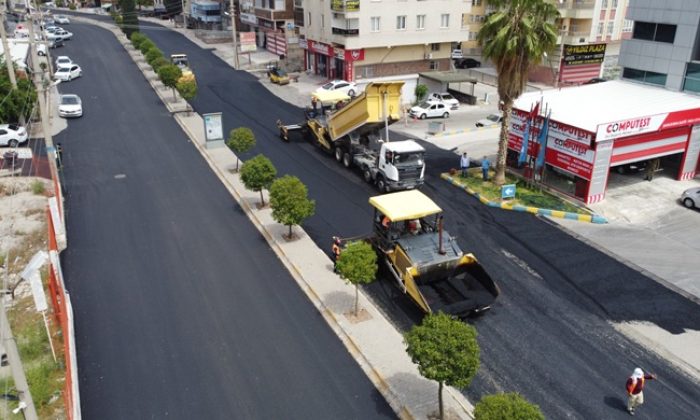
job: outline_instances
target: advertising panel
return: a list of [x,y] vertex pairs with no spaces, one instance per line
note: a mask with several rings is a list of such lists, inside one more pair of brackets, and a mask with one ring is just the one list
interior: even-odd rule
[[600,44],[577,45],[563,45],[563,56],[562,60],[565,65],[578,65],[601,64],[604,62],[606,47],[606,43],[598,43]]
[[216,141],[219,140],[224,141],[223,130],[222,117],[222,113],[211,113],[209,114],[205,114],[203,115],[205,130],[205,136],[206,142]]
[[255,32],[240,32],[240,48],[241,52],[252,52],[257,50],[256,41],[256,37]]

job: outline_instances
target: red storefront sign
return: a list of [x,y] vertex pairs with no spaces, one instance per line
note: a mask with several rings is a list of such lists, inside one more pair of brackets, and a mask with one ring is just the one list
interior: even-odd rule
[[327,44],[311,40],[307,40],[308,46],[308,50],[312,52],[327,56],[333,56],[333,47]]
[[548,147],[545,156],[546,163],[559,168],[585,179],[590,180],[593,168],[592,162],[587,162],[583,160],[575,158],[571,156]]
[[694,125],[700,122],[700,108],[686,110],[632,118],[610,122],[598,125],[597,129],[596,140],[601,141],[609,139],[625,137],[633,135],[654,132],[663,129]]

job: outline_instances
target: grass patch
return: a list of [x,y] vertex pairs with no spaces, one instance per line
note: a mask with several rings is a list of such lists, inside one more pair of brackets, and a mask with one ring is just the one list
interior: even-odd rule
[[[515,199],[508,201],[512,204],[576,213],[589,214],[586,210],[547,192],[543,190],[530,188],[527,183],[511,175],[506,174],[506,184],[515,184],[517,190]],[[476,192],[489,201],[500,201],[501,195],[501,187],[490,181],[483,182],[481,168],[476,168],[468,170],[468,177],[463,177],[458,173],[451,176],[455,182],[462,186],[466,186]],[[491,180],[494,174],[490,172]]]
[[59,380],[62,376],[62,372],[58,369],[58,365],[49,357],[49,358],[38,363],[27,369],[26,374],[30,390],[35,406],[39,412],[48,405],[54,395],[60,395],[64,384]]
[[31,186],[31,190],[33,194],[37,195],[41,195],[45,194],[46,188],[44,183],[40,180],[36,180],[32,182]]

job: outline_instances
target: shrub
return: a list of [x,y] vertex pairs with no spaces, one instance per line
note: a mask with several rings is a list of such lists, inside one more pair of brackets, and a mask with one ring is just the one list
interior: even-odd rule
[[74,3],[70,3],[68,7],[70,10],[74,10],[76,9],[76,5]]
[[139,48],[139,45],[144,41],[148,39],[145,35],[140,32],[133,32],[130,38],[132,44],[135,48]]
[[197,86],[196,82],[192,79],[184,80],[180,79],[176,84],[176,88],[180,94],[184,99],[188,101],[192,99],[196,96],[197,92]]
[[426,96],[428,92],[428,88],[427,85],[423,84],[418,84],[415,89],[416,101],[420,101]]
[[170,63],[165,57],[161,56],[152,61],[150,64],[152,66],[153,70],[157,72],[160,68],[166,65],[170,64]]
[[145,54],[145,58],[148,63],[152,65],[152,62],[158,58],[162,58],[163,56],[162,51],[155,47],[151,49]]
[[546,419],[538,406],[530,403],[517,393],[508,393],[504,394],[486,395],[476,404],[473,417],[477,420],[498,420],[503,419],[526,420],[542,420]]
[[144,54],[146,54],[150,49],[155,48],[156,48],[155,44],[149,39],[147,39],[142,42],[141,42],[139,46],[139,50]]
[[45,186],[43,182],[38,180],[35,180],[31,185],[31,189],[34,195],[43,195],[45,192]]

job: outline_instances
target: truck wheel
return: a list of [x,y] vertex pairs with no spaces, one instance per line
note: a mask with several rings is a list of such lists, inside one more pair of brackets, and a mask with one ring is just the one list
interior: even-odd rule
[[371,183],[372,181],[372,175],[370,170],[368,167],[364,167],[366,168],[363,168],[363,177],[366,182]]
[[334,152],[335,158],[338,162],[340,162],[344,159],[343,158],[344,153],[342,148],[340,147],[336,147]]
[[343,157],[343,164],[346,168],[350,168],[352,164],[352,157],[351,153],[345,153]]
[[377,182],[377,188],[378,188],[380,192],[385,193],[389,192],[387,184],[385,180],[382,176],[379,176]]

